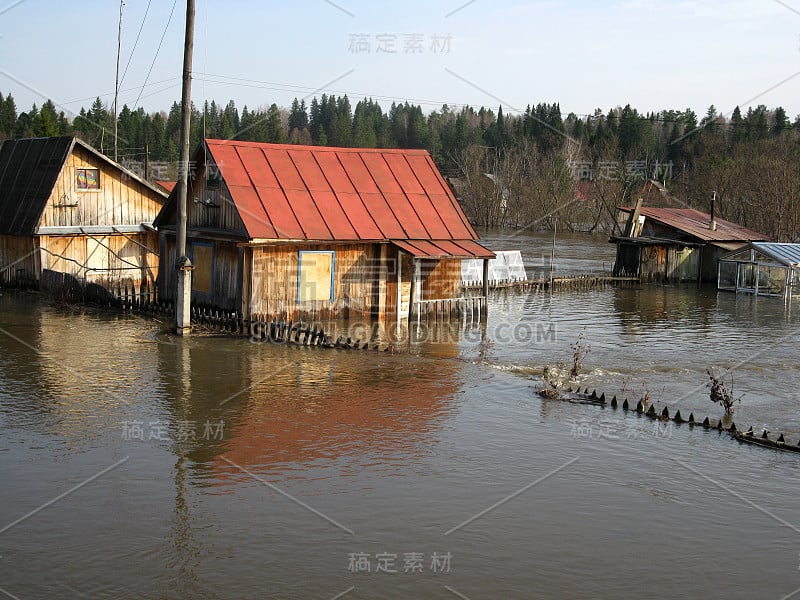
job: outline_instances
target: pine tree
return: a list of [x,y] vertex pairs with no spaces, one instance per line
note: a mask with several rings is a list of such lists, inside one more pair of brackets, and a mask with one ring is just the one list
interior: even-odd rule
[[238,111],[233,100],[230,100],[221,114],[219,121],[219,127],[218,134],[221,139],[229,140],[234,139],[239,129],[240,121]]
[[163,113],[156,112],[148,122],[147,133],[147,144],[150,155],[150,159],[154,161],[164,161],[168,160],[168,153],[166,143],[166,120]]
[[254,141],[254,131],[256,123],[256,113],[249,111],[246,105],[243,108],[240,119],[240,128],[235,139],[245,141]]
[[732,145],[735,145],[746,139],[747,133],[744,120],[741,113],[739,106],[736,106],[732,114],[730,121],[730,140]]
[[353,143],[355,147],[372,148],[377,147],[377,134],[375,128],[375,121],[373,113],[371,111],[371,106],[367,104],[367,100],[365,99],[357,103],[354,114],[353,127]]
[[716,108],[713,104],[710,105],[704,118],[700,122],[699,126],[709,133],[714,134],[718,132],[718,123],[719,115],[717,112]]
[[779,106],[775,109],[773,117],[774,122],[770,133],[774,136],[780,136],[790,129],[791,124],[784,108]]
[[5,99],[0,104],[0,129],[8,136],[13,136],[15,133],[17,118],[16,104],[11,94],[8,94]]
[[279,108],[273,103],[269,108],[267,112],[266,125],[266,139],[262,141],[273,143],[285,143],[286,138]]
[[[335,100],[331,122],[329,139],[332,146],[347,147],[352,146],[352,125],[353,127],[351,108],[347,94]],[[333,95],[329,101],[333,103]]]
[[316,97],[311,100],[309,120],[309,128],[313,144],[318,144],[319,142],[320,131],[322,128],[322,121],[321,106]]
[[308,127],[309,119],[305,105],[305,101],[299,102],[297,98],[295,98],[292,103],[288,121],[288,127],[289,131],[296,129],[301,130]]

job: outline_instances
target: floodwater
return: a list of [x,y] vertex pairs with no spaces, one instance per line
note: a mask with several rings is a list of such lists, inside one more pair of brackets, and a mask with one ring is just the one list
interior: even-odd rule
[[[0,301],[0,595],[12,598],[478,598],[800,598],[800,455],[742,445],[719,432],[655,422],[630,412],[544,400],[535,394],[543,365],[572,361],[572,346],[581,334],[588,349],[579,385],[636,400],[647,390],[656,406],[718,419],[722,410],[708,400],[706,368],[717,368],[741,399],[733,416],[738,426],[784,433],[792,444],[800,438],[797,324],[800,306],[689,287],[625,287],[540,294],[495,293],[487,322],[417,330],[409,352],[352,352],[284,346],[226,337],[174,338],[152,319],[57,307],[35,296],[2,290]],[[554,262],[558,273],[610,270],[614,249],[602,239],[558,235]],[[513,236],[488,233],[484,238],[493,249],[521,249],[530,271],[549,270],[552,237],[525,233]]]

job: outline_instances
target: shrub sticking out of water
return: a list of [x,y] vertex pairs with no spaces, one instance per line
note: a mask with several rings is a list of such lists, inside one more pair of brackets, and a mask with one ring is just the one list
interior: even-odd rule
[[737,400],[733,395],[733,381],[731,381],[731,388],[729,391],[720,377],[716,376],[713,368],[706,370],[710,380],[707,386],[710,390],[709,394],[712,402],[719,404],[724,407],[726,414],[732,415],[734,411],[733,405],[737,401],[741,402],[742,395]]
[[543,397],[549,399],[559,399],[562,394],[561,390],[563,383],[563,374],[566,368],[562,362],[557,365],[545,365],[543,369],[542,376],[544,386],[538,390],[538,394]]
[[571,382],[576,380],[582,368],[582,362],[588,354],[591,348],[586,343],[584,330],[578,336],[575,342],[569,346],[572,350],[572,366],[568,369],[564,362],[560,362],[554,365],[548,364],[544,366],[542,374],[543,386],[538,390],[538,394],[543,397],[550,399],[558,399],[562,397],[562,389],[567,377]]
[[494,341],[490,339],[486,338],[481,341],[479,345],[478,352],[479,358],[483,363],[489,360],[491,352],[494,346]]
[[586,343],[585,334],[585,327],[584,330],[580,332],[575,342],[570,346],[573,351],[573,363],[570,372],[570,380],[576,380],[582,368],[582,363],[591,350],[591,346]]

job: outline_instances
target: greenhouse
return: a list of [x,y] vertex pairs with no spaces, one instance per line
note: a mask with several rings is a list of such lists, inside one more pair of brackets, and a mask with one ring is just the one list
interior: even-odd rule
[[800,297],[800,244],[760,242],[752,242],[747,246],[720,259],[718,270],[718,289],[764,296],[782,297],[787,300],[793,297]]

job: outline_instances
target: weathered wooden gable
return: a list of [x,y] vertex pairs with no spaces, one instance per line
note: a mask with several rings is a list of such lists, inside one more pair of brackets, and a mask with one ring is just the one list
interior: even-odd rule
[[76,143],[60,170],[39,221],[39,227],[136,226],[152,222],[166,200],[162,195],[139,180],[132,177],[118,167],[81,145]]
[[[191,172],[187,194],[187,228],[239,239],[247,239],[247,232],[232,197],[227,183],[219,177],[219,172],[212,163],[207,167],[202,147],[196,154],[193,163],[197,167]],[[177,185],[157,220],[157,228],[165,230],[174,230],[176,220],[177,198]]]

